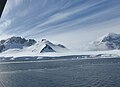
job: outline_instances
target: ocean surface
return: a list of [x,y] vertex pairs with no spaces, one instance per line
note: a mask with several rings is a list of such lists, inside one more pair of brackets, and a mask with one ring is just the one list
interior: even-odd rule
[[0,87],[120,87],[120,59],[118,58],[111,58],[109,59],[74,59],[76,60],[68,59],[64,59],[58,60],[60,59],[54,60],[49,60],[31,61],[27,61],[7,62],[0,62]]

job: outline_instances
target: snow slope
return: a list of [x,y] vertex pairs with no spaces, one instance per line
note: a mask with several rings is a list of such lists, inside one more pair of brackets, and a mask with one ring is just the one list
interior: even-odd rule
[[23,50],[19,50],[15,49],[17,50],[12,50],[6,51],[0,54],[0,61],[4,61],[5,60],[10,61],[8,60],[12,61],[17,60],[23,60],[21,61],[28,60],[33,60],[31,61],[38,60],[43,60],[50,59],[48,60],[57,59],[92,59],[107,58],[120,58],[120,50],[103,51],[89,51],[73,52],[69,52],[71,51],[63,53],[62,51],[62,53],[58,52],[53,52],[39,53],[35,53],[28,51]]

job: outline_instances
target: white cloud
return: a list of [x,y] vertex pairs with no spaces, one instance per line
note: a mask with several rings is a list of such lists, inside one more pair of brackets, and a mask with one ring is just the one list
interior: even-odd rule
[[56,14],[52,16],[47,20],[49,21],[47,21],[42,24],[41,25],[41,26],[51,23],[59,21],[64,19],[65,18],[66,18],[71,14],[67,13],[60,13]]
[[5,21],[1,21],[0,24],[0,30],[1,28],[0,33],[1,33],[6,29],[9,27],[12,22],[12,20],[3,20]]
[[102,0],[95,3],[91,3],[90,5],[90,2],[84,4],[76,8],[67,10],[68,11],[63,12],[59,12],[49,17],[49,19],[41,24],[35,27],[36,28],[38,28],[44,26],[48,24],[57,22],[65,19],[72,15],[77,14],[75,13],[80,12],[89,8],[96,5],[101,3],[105,1],[106,0]]

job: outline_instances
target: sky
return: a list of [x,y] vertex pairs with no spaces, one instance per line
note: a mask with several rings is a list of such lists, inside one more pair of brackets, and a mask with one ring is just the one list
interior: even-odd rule
[[97,39],[105,34],[114,32],[115,33],[120,33],[120,0],[8,0],[0,21],[0,39],[4,39],[13,36],[21,36],[27,38],[33,38],[39,40],[43,38],[45,38],[56,43],[60,43],[75,49],[79,48],[88,43]]

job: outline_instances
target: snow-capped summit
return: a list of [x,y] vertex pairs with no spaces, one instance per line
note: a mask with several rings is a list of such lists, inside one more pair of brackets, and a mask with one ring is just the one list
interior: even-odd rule
[[41,39],[43,40],[40,42],[38,42],[34,45],[28,48],[29,50],[32,49],[32,52],[37,52],[41,53],[50,52],[59,52],[66,51],[68,49],[66,47],[60,44],[54,44],[49,41],[45,39]]
[[120,34],[113,33],[109,33],[103,36],[97,40],[93,42],[92,43],[91,45],[90,43],[89,49],[92,50],[109,50],[120,49]]
[[55,45],[45,39],[42,39],[41,44],[41,48],[40,53],[49,52],[56,52],[52,47]]
[[9,38],[5,40],[1,40],[0,43],[0,52],[5,51],[10,49],[14,49],[17,48],[22,49],[24,47],[28,47],[35,44],[37,42],[33,39],[28,39],[28,40],[24,38],[18,37],[12,36],[14,37]]

